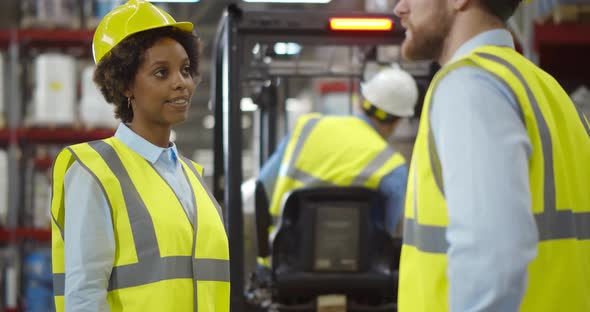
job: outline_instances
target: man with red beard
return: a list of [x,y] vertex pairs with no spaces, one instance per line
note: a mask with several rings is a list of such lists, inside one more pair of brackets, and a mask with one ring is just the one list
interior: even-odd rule
[[521,0],[399,0],[395,10],[407,30],[401,53],[409,60],[436,59],[442,67],[433,80],[426,96],[410,168],[404,220],[404,242],[401,261],[398,306],[400,312],[439,311],[590,311],[590,157],[590,122],[576,107],[556,80],[515,51],[511,34],[505,29],[505,21],[512,15]]

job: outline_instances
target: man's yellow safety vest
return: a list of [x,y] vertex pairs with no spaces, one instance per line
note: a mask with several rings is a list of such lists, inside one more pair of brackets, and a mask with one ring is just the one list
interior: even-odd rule
[[382,178],[386,175],[405,163],[403,156],[395,152],[381,136],[368,124],[358,117],[330,116],[323,117],[318,114],[309,114],[299,118],[284,154],[271,203],[271,214],[274,218],[279,216],[284,195],[293,190],[304,187],[339,186],[359,186],[371,189],[377,189]]
[[64,175],[75,160],[92,175],[101,187],[110,207],[115,239],[115,257],[106,297],[112,311],[229,311],[229,254],[227,238],[223,223],[221,210],[202,180],[202,168],[186,158],[181,158],[182,167],[191,187],[196,211],[192,225],[177,196],[168,184],[148,162],[116,138],[112,137],[108,139],[75,145],[65,148],[56,158],[53,170],[53,193],[51,202],[52,224],[52,257],[56,311],[64,311],[65,268],[64,261]]
[[528,268],[528,284],[520,311],[590,311],[590,124],[584,115],[578,111],[566,93],[554,79],[511,48],[487,46],[478,49],[443,68],[436,76],[427,93],[410,169],[405,211],[404,238],[400,268],[399,299],[398,305],[401,312],[448,311],[447,250],[449,246],[445,236],[448,218],[442,179],[442,169],[438,159],[430,127],[429,116],[433,93],[441,79],[452,70],[462,66],[473,66],[489,72],[510,88],[521,108],[523,119],[533,150],[529,160],[529,177],[532,200],[532,212],[536,221],[539,237],[536,259],[531,262]]

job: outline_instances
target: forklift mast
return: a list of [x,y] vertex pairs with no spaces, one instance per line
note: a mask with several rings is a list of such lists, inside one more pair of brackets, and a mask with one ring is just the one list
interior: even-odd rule
[[[398,18],[392,15],[361,12],[303,11],[274,10],[270,11],[252,11],[244,10],[235,5],[230,5],[226,9],[219,23],[213,48],[214,61],[212,71],[211,102],[215,120],[214,137],[214,158],[213,189],[214,195],[224,208],[225,224],[229,239],[231,278],[231,311],[244,311],[244,230],[241,188],[242,178],[242,114],[240,103],[245,87],[249,79],[261,79],[256,74],[256,68],[251,67],[252,51],[247,48],[257,43],[295,42],[299,44],[315,45],[358,46],[400,45],[405,35]],[[259,165],[263,164],[276,147],[277,121],[280,108],[277,104],[284,100],[277,95],[276,79],[292,76],[303,77],[333,76],[334,73],[321,73],[298,70],[292,72],[267,70],[262,77],[270,82],[258,93],[260,97],[256,99],[260,116],[260,136]]]

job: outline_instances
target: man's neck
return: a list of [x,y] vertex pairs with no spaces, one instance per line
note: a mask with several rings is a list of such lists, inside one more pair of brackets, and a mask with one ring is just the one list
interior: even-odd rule
[[441,55],[438,60],[442,67],[449,62],[461,46],[471,39],[484,32],[495,29],[505,28],[505,25],[499,19],[491,17],[480,9],[474,8],[467,11],[459,12],[456,17],[446,40],[445,40]]

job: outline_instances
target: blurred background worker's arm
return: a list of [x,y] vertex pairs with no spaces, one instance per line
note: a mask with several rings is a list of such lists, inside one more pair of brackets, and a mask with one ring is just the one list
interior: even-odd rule
[[259,175],[257,179],[263,184],[266,196],[269,202],[271,200],[274,190],[276,181],[279,174],[281,164],[290,136],[287,134],[279,144],[273,154],[269,158],[261,169]]
[[384,221],[386,229],[389,233],[393,235],[401,217],[405,201],[406,188],[408,173],[408,168],[405,164],[398,167],[386,176],[384,176],[379,185],[378,190],[384,196],[385,212],[385,221]]
[[444,194],[447,202],[449,217],[449,223],[446,236],[450,246],[448,250],[449,307],[451,311],[518,311],[527,285],[527,265],[536,257],[537,229],[531,210],[531,199],[528,162],[532,147],[525,128],[521,110],[510,90],[488,73],[474,68],[462,67],[446,75],[436,89],[431,114],[431,126],[443,171]]
[[110,311],[107,299],[107,290],[115,256],[115,242],[110,209],[105,196],[101,188],[94,178],[82,166],[75,162],[68,170],[65,176],[65,222],[64,234],[65,254],[65,311],[86,312]]

